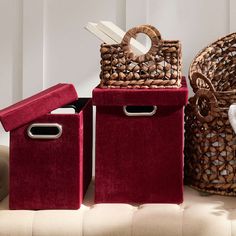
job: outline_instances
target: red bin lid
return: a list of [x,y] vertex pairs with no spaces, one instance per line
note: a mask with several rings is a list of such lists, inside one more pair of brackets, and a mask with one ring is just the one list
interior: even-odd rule
[[74,101],[78,98],[77,92],[72,84],[66,84],[60,83],[45,90],[37,94],[23,100],[19,102],[4,109],[0,110],[0,120],[3,126],[6,131],[10,131],[18,127],[38,118],[43,115],[48,113],[55,109],[65,105]]
[[113,89],[105,89],[97,87],[93,91],[93,105],[100,106],[123,106],[127,105],[142,106],[149,105],[172,106],[183,106],[187,104],[188,98],[188,90],[186,81],[185,77],[182,77],[182,86],[179,88],[167,88],[145,89],[129,89],[125,88]]

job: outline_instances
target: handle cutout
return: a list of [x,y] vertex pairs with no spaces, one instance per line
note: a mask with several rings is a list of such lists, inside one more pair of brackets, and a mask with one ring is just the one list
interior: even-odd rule
[[157,109],[157,107],[155,106],[125,106],[124,105],[123,110],[125,114],[125,115],[130,116],[152,116],[156,113]]
[[56,139],[60,137],[62,133],[62,126],[56,123],[34,123],[28,127],[27,132],[28,136],[33,139]]
[[[139,63],[141,62],[145,62],[148,58],[152,60],[154,60],[153,58],[157,53],[163,42],[161,38],[160,32],[154,27],[150,25],[141,25],[133,28],[128,31],[127,31],[122,40],[121,44],[123,48],[124,52],[128,58],[134,61]],[[151,47],[148,52],[142,55],[136,55],[132,52],[130,42],[133,37],[135,40],[138,33],[142,33],[146,35],[150,38],[151,42]]]

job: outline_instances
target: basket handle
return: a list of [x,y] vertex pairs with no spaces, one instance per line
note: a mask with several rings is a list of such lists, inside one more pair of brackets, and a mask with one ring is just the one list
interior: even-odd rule
[[[195,114],[201,122],[211,122],[217,116],[218,110],[218,103],[214,93],[209,90],[205,89],[199,89],[196,93],[193,98],[194,108],[194,112]],[[205,98],[206,102],[210,109],[209,110],[207,114],[202,114],[199,108],[200,108],[199,103],[200,103],[200,99],[203,99],[201,98]]]
[[[206,84],[204,85],[208,85],[209,88],[214,94],[215,90],[215,89],[212,83],[211,82],[206,76],[199,72],[194,72],[193,74],[192,72],[191,79],[191,84],[193,88],[193,91],[196,92],[197,90],[202,88],[203,87],[199,87],[197,84],[197,80],[200,79]],[[203,86],[204,89],[207,86]]]
[[28,136],[32,139],[58,139],[62,134],[62,125],[61,125],[57,123],[33,123],[28,127],[27,132]]
[[[131,116],[135,117],[140,116],[153,116],[155,115],[157,110],[157,106],[146,106],[148,107],[142,106],[137,106],[134,108],[141,108],[141,111],[136,110],[132,111],[133,106],[123,106],[123,110],[125,115],[127,116]],[[129,108],[131,108],[131,111],[129,111]],[[143,109],[145,111],[142,111],[142,107]],[[147,109],[144,108],[149,108]],[[150,109],[151,107],[151,111]]]
[[[123,38],[121,44],[123,48],[125,55],[132,60],[138,62],[143,62],[146,60],[154,59],[155,54],[156,55],[159,48],[163,43],[160,32],[154,27],[150,25],[142,25],[135,27],[126,32],[126,33]],[[136,37],[138,33],[141,33],[145,34],[150,38],[151,42],[151,47],[147,53],[142,55],[134,55],[133,51],[132,53],[130,42],[131,38],[136,38]]]

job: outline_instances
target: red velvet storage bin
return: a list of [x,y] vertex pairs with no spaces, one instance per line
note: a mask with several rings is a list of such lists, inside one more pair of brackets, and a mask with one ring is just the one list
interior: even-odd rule
[[[93,91],[93,104],[96,105],[96,160],[95,183],[95,203],[181,203],[183,200],[183,108],[187,101],[188,92],[185,79],[183,77],[181,89],[105,89],[95,88]],[[138,116],[134,116],[136,112]]]
[[[0,111],[0,118],[5,129],[10,131],[10,181],[9,204],[10,209],[78,209],[82,203],[83,197],[91,180],[92,172],[92,103],[90,98],[81,98],[77,99],[77,94],[73,86],[69,84],[59,84],[36,95],[20,102],[12,106]],[[54,114],[48,113],[56,108],[63,106],[74,108],[75,113],[71,114]]]

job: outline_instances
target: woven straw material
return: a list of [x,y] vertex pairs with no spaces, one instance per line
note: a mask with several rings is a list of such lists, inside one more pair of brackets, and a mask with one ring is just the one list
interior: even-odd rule
[[228,110],[230,105],[236,101],[236,33],[226,36],[209,45],[197,55],[190,66],[189,77],[192,88],[195,93],[194,97],[190,98],[187,106],[185,109],[185,182],[191,186],[205,192],[236,196],[236,158],[235,154],[236,146],[236,136],[232,128],[228,118]]
[[[148,25],[141,25],[141,26],[130,29],[125,35],[121,43],[113,45],[103,44],[101,46],[101,67],[100,80],[101,78],[100,87],[103,88],[159,88],[163,87],[178,88],[181,86],[181,46],[179,41],[165,41],[161,39],[161,36],[158,30],[152,26]],[[130,43],[131,38],[136,38],[137,33],[143,33],[150,37],[152,43],[149,51],[143,55],[134,55],[131,48]]]

